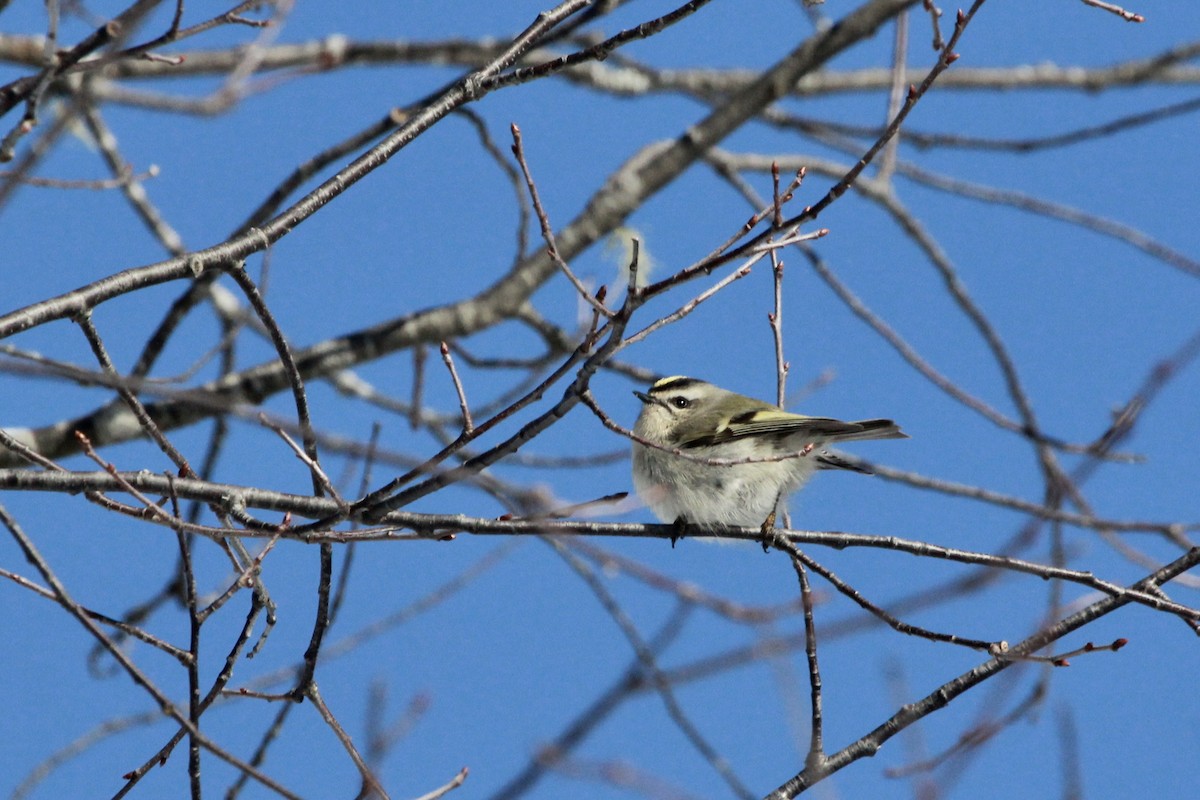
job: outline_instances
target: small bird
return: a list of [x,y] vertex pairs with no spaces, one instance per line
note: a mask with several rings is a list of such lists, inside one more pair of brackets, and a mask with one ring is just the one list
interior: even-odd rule
[[[726,526],[761,526],[765,532],[774,527],[776,513],[788,495],[800,487],[816,469],[846,469],[870,474],[866,469],[820,448],[829,443],[858,440],[908,438],[892,420],[875,419],[850,422],[790,413],[768,403],[728,391],[702,380],[674,375],[656,381],[647,392],[633,392],[643,404],[633,434],[656,448],[634,440],[632,462],[633,481],[638,494],[662,522],[673,523],[681,530],[688,525],[711,529]],[[716,464],[704,463],[704,458],[744,463]],[[765,460],[791,455],[781,460]]]

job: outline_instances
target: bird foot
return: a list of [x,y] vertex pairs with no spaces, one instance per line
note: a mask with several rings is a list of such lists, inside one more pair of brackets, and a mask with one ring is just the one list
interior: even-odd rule
[[772,510],[762,524],[760,530],[764,537],[761,542],[764,553],[769,552],[770,547],[774,546],[777,541],[777,535],[775,530],[776,516],[776,511]]
[[673,530],[670,540],[672,549],[674,549],[677,541],[683,538],[687,528],[687,521],[683,516],[679,516],[674,521],[672,526]]

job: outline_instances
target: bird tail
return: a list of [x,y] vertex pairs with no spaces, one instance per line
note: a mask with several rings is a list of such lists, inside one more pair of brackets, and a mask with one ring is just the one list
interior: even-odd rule
[[861,429],[835,435],[832,440],[840,442],[860,440],[893,439],[909,438],[894,421],[886,419],[859,420],[851,424],[861,427]]

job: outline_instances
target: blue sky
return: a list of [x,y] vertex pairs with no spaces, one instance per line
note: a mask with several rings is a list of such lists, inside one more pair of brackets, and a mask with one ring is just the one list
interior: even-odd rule
[[[529,539],[443,603],[317,670],[323,694],[355,738],[361,737],[372,682],[387,685],[387,719],[421,697],[429,706],[379,769],[392,797],[420,796],[468,766],[467,796],[489,797],[629,664],[633,651],[581,580],[543,543]],[[1045,431],[1070,442],[1092,442],[1159,363],[1197,333],[1200,282],[1122,241],[1019,210],[947,195],[898,177],[893,189],[942,249],[1007,346]],[[514,261],[516,212],[511,186],[463,119],[446,119],[273,247],[267,301],[297,347],[460,297],[501,277]],[[1179,620],[1131,606],[1062,641],[1057,650],[1128,637],[1123,651],[1082,656],[1050,674],[1045,702],[953,772],[932,773],[947,797],[1060,796],[1060,714],[1073,718],[1087,796],[1191,797],[1200,760],[1200,705],[1195,694],[1195,635]],[[112,105],[102,112],[136,171],[159,166],[146,192],[191,249],[220,243],[299,161],[461,74],[458,68],[393,65],[351,68],[285,82],[216,117],[197,119]],[[893,468],[1039,501],[1044,493],[1032,448],[933,388],[844,306],[797,253],[786,253],[784,330],[791,389],[833,375],[791,410],[843,418],[894,417],[912,440],[856,444],[855,453]],[[1079,144],[1024,154],[901,145],[900,157],[937,173],[1032,195],[1122,223],[1191,258],[1200,258],[1195,181],[1200,165],[1194,113]],[[153,706],[106,658],[88,673],[89,637],[62,610],[8,581],[0,583],[0,699],[8,721],[0,741],[0,792],[10,793],[38,762],[106,720]],[[505,153],[514,121],[553,224],[572,220],[606,176],[648,142],[676,137],[708,112],[698,100],[674,94],[612,98],[555,80],[495,92],[472,106]],[[920,251],[876,205],[851,192],[822,214],[816,250],[834,272],[941,372],[1006,415],[1015,413],[994,360]],[[166,255],[117,193],[22,188],[0,212],[0,314]],[[968,28],[955,69],[1045,64],[1096,67],[1155,55],[1200,30],[1200,7],[1183,2],[1139,9],[1149,20],[1136,26],[1082,3],[992,2]],[[835,626],[861,615],[817,579],[828,749],[843,747],[910,702],[987,659],[981,654],[877,629],[838,637]],[[169,530],[99,513],[80,497],[7,493],[2,499],[80,601],[115,615],[157,592],[172,570],[177,552]],[[744,782],[762,795],[802,765],[808,725],[803,651],[679,685],[679,701]],[[999,552],[1027,520],[1015,511],[848,473],[820,475],[792,503],[794,527],[896,536],[987,553]],[[1083,489],[1098,514],[1111,519],[1197,522],[1200,369],[1189,363],[1162,390],[1122,449],[1145,457],[1140,464],[1105,464]],[[764,261],[749,276],[620,358],[659,374],[691,374],[764,399],[774,395],[771,270]],[[1188,83],[1095,92],[934,90],[912,113],[910,129],[1005,139],[1053,135],[1193,98]],[[656,67],[766,68],[813,31],[798,2],[716,3],[661,35],[619,53]],[[508,37],[530,23],[541,3],[297,4],[278,41]],[[507,544],[504,538],[461,536],[453,542],[362,544],[334,641],[415,602]],[[982,716],[1005,714],[1032,690],[1045,668],[1023,664],[972,692],[830,780],[818,796],[905,797],[913,788],[883,772],[950,746]],[[696,165],[629,219],[661,276],[696,261],[739,227],[752,209],[707,167]],[[753,607],[796,598],[796,577],[781,554],[685,541],[593,540],[664,575]],[[573,755],[585,762],[621,761],[702,798],[729,794],[649,693],[640,695],[602,723]],[[1050,584],[1007,572],[987,588],[904,619],[970,637],[1019,641],[1043,621]],[[240,666],[235,687],[296,661],[308,640],[316,577],[316,549],[282,542],[266,561],[264,574],[282,615],[261,656]],[[266,769],[305,797],[345,794],[357,779],[329,732],[307,705],[296,710]],[[969,572],[965,566],[878,550],[805,550],[881,606]],[[108,797],[171,733],[161,722],[106,739],[41,782],[33,797]],[[109,398],[103,390],[0,374],[0,426],[40,426],[92,410]],[[238,422],[217,479],[308,492],[308,474],[272,433]],[[363,440],[378,420],[384,445],[420,457],[440,446],[407,422],[315,383],[309,387],[319,429]],[[182,285],[170,284],[102,305],[93,319],[124,370]],[[495,473],[573,502],[631,488],[626,461],[576,470],[500,465]],[[660,661],[667,670],[751,643],[768,634],[697,611]],[[604,453],[628,446],[580,407],[526,449],[541,456]],[[1123,584],[1146,575],[1091,531],[1066,528],[1067,565]],[[274,709],[236,700],[214,711],[209,730],[231,751],[250,754]],[[646,638],[669,619],[675,598],[617,573],[605,583]],[[884,119],[885,99],[875,92],[784,101],[791,113],[870,125]],[[724,141],[726,150],[854,161],[847,154],[756,124]],[[108,177],[96,151],[83,135],[64,137],[36,174],[56,178]],[[3,342],[93,367],[79,330],[62,320]],[[216,340],[212,317],[198,313],[170,346],[157,376],[179,375]],[[534,355],[535,337],[510,322],[461,342],[478,355]],[[494,516],[505,510],[484,493],[458,488],[421,500],[412,510]],[[603,372],[592,385],[605,411],[628,426],[638,412],[629,378]],[[412,356],[402,352],[358,369],[382,391],[411,396]],[[572,287],[555,278],[532,298],[546,318],[570,328],[579,313]],[[629,797],[614,786],[550,774],[529,797]],[[209,623],[204,658],[210,679],[242,619],[244,604]],[[180,796],[186,789],[182,752],[139,784],[140,797]],[[891,28],[830,64],[836,70],[890,64]],[[459,360],[468,397],[478,406],[507,389],[514,375],[470,369]],[[182,672],[160,654],[134,647],[132,654],[173,697],[183,698]],[[43,32],[44,5],[23,0],[0,12],[5,33]],[[104,450],[121,469],[165,469],[166,460],[140,442]],[[614,283],[616,260],[595,245],[571,264],[587,282]],[[446,411],[458,404],[434,351],[428,353],[426,401]],[[634,327],[670,311],[722,277],[714,274],[647,305]],[[670,4],[633,2],[602,26],[606,34],[669,10]],[[216,548],[196,551],[202,591],[216,591],[227,576]],[[912,15],[910,50],[914,80],[929,63],[928,20]],[[171,608],[146,623],[155,634],[186,643],[186,620]],[[183,49],[244,43],[254,33],[233,27],[184,43]],[[214,79],[178,79],[143,86],[197,97],[215,88]],[[1138,532],[1122,540],[1159,562],[1179,550]],[[36,579],[11,539],[1,538],[0,567]],[[171,433],[193,459],[203,453],[207,425]],[[223,791],[231,770],[206,758],[206,792]],[[241,366],[272,358],[270,346],[245,336]],[[811,174],[795,204],[814,203],[832,180]],[[1045,527],[1021,556],[1047,563],[1051,544]],[[334,456],[328,470],[353,494],[359,475]],[[1196,606],[1196,588],[1170,587],[1174,600]],[[774,624],[784,636],[802,629],[794,615]],[[285,416],[291,401],[281,394],[264,405]],[[836,19],[850,4],[832,0],[823,9]],[[1068,585],[1066,603],[1096,599]],[[651,521],[643,508],[613,519]],[[28,72],[4,64],[0,82]],[[76,22],[62,36],[72,42],[86,31]],[[765,196],[769,176],[747,176]]]

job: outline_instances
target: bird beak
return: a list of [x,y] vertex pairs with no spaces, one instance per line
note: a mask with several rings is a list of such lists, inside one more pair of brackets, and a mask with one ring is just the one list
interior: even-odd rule
[[635,391],[632,393],[644,404],[659,404],[660,400],[640,391]]

